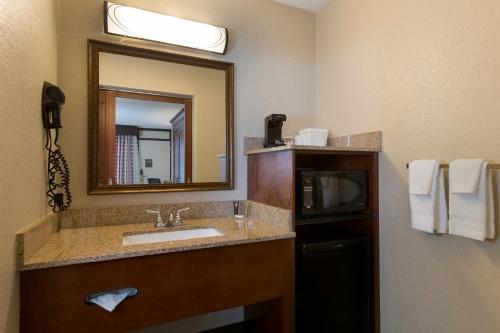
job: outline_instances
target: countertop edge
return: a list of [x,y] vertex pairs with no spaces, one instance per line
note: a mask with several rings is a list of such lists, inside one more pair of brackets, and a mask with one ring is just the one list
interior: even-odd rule
[[41,269],[53,268],[58,267],[82,264],[108,261],[113,260],[142,257],[154,255],[182,252],[205,249],[239,245],[287,239],[292,239],[296,237],[295,232],[289,232],[283,235],[275,236],[263,237],[252,239],[230,240],[218,243],[210,243],[194,245],[188,247],[168,248],[153,250],[146,250],[134,252],[99,256],[100,257],[91,257],[68,260],[45,262],[47,263],[24,264],[17,268],[19,272]]
[[282,146],[267,148],[263,148],[264,138],[256,137],[244,137],[244,154],[249,155],[272,152],[289,150],[298,151],[316,151],[339,152],[382,152],[382,131],[372,131],[370,132],[360,133],[328,138],[326,146],[295,145],[292,143]]
[[286,146],[282,146],[270,148],[263,148],[246,151],[244,154],[247,155],[251,155],[265,153],[280,151],[293,150],[321,151],[329,151],[336,152],[334,151],[343,152],[381,152],[381,148],[371,148],[349,147],[345,147],[323,146],[315,146],[293,145],[288,145]]

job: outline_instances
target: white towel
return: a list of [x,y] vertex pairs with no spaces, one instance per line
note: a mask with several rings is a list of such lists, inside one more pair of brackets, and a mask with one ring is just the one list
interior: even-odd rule
[[[487,238],[493,238],[495,233],[494,218],[494,210],[492,180],[491,172],[488,168],[488,162],[484,160],[466,160],[455,160],[450,165],[450,215],[449,226],[450,234],[453,234],[478,240],[483,241]],[[475,179],[477,174],[480,174],[476,183]]]
[[409,193],[419,195],[430,195],[434,178],[434,174],[436,165],[439,162],[435,160],[414,160],[409,165]]
[[410,162],[409,169],[409,188],[411,215],[411,225],[414,229],[430,233],[447,233],[447,209],[445,193],[443,172],[439,166],[439,161],[435,160],[418,160]]
[[478,192],[482,167],[485,161],[481,159],[461,159],[453,161],[450,165],[450,193],[462,193],[477,194]]

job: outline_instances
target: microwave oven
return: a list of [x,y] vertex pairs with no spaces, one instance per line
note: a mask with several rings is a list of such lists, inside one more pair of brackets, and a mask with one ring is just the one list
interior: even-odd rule
[[298,171],[297,178],[296,214],[298,218],[305,218],[309,217],[364,212],[368,209],[368,197],[367,180],[368,176],[366,171]]

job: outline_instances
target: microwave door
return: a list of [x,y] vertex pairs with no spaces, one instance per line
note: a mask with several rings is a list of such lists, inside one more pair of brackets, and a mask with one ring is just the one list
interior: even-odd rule
[[336,174],[323,175],[316,177],[318,178],[317,185],[318,199],[317,199],[321,206],[319,208],[322,214],[328,214],[359,211],[365,209],[366,195],[365,189],[362,181],[352,176],[348,177],[342,173],[334,173]]
[[344,213],[359,212],[367,209],[366,176],[366,172],[352,171],[311,171],[302,173],[301,179],[302,181],[299,201],[302,205],[298,213],[302,216],[309,216],[330,215]]
[[340,189],[341,187],[340,178],[335,175],[326,175],[324,176],[319,176],[318,186],[318,192],[319,196],[318,200],[321,204],[321,210],[326,211],[334,210],[341,206],[341,198],[342,192]]
[[343,194],[342,201],[341,205],[347,206],[355,202],[359,202],[363,197],[363,189],[361,184],[352,179],[347,178],[343,178],[341,184],[339,188],[341,193]]
[[367,209],[366,204],[367,197],[365,183],[361,178],[365,175],[361,174],[357,174],[355,178],[353,174],[352,177],[342,177],[340,183],[339,189],[341,194],[340,207],[339,211],[348,212],[353,212]]

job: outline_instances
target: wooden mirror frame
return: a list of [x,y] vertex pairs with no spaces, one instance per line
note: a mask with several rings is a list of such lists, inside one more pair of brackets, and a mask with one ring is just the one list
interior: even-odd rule
[[[154,50],[95,40],[88,40],[88,170],[87,193],[91,195],[98,194],[150,193],[161,192],[192,191],[223,190],[234,190],[234,63],[206,59]],[[135,57],[222,70],[226,72],[226,182],[189,183],[173,184],[104,185],[99,186],[98,182],[99,176],[98,169],[99,153],[100,149],[99,144],[99,52],[102,52]]]

